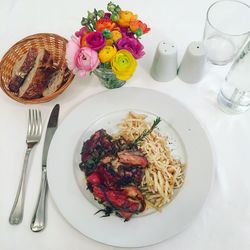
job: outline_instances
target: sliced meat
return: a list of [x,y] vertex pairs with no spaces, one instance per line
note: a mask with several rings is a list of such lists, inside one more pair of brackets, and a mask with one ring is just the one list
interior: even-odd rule
[[137,213],[141,210],[142,204],[140,199],[130,199],[127,195],[126,191],[120,190],[111,190],[108,188],[102,186],[98,186],[96,185],[94,186],[93,187],[93,193],[95,197],[103,202],[108,206],[112,207],[115,211],[119,213],[123,211],[126,212],[133,213],[131,214]]
[[131,220],[129,219],[132,217],[133,213],[124,211],[119,211],[119,215],[123,218],[125,219],[125,221]]
[[118,153],[118,155],[119,161],[124,164],[132,165],[137,166],[146,167],[148,164],[147,158],[139,151],[125,150]]
[[114,144],[116,148],[116,152],[123,151],[123,150],[127,150],[129,146],[129,143],[122,137],[116,140],[114,140]]
[[112,165],[113,169],[116,171],[118,171],[118,169],[121,164],[122,163],[120,163],[118,158],[114,156],[108,156],[110,155],[106,156],[99,161],[104,164],[108,164],[108,163]]
[[142,200],[143,198],[142,194],[136,186],[125,186],[127,187],[123,187],[122,190],[124,190],[129,197],[134,198],[139,198],[139,200]]
[[93,172],[92,174],[87,177],[87,181],[92,185],[100,185],[101,183],[100,175],[96,172]]
[[121,185],[125,185],[127,183],[132,183],[136,185],[140,185],[141,182],[144,174],[144,168],[136,166],[122,165],[118,167],[118,172],[121,177],[120,183]]
[[112,142],[112,138],[109,134],[108,136],[107,132],[103,129],[96,131],[91,137],[90,139],[86,141],[83,145],[81,154],[82,156],[82,162],[85,163],[89,160],[93,158],[98,159],[102,158],[105,155],[112,151],[113,146]]
[[97,170],[103,184],[108,187],[116,187],[118,180],[119,182],[120,176],[114,170],[110,164],[105,164],[107,165],[101,164],[99,164],[97,168]]
[[110,163],[112,163],[113,159],[113,157],[111,156],[105,156],[105,157],[101,159],[101,163],[105,164]]
[[31,47],[28,51],[15,65],[12,72],[12,78],[9,83],[8,88],[9,86],[10,91],[17,93],[18,93],[19,89],[22,85],[26,77],[31,70],[34,66],[38,55],[38,49]]
[[104,202],[106,200],[104,191],[98,186],[100,185],[94,185],[93,188],[94,197]]
[[20,88],[19,91],[19,97],[30,99],[37,98],[41,97],[44,90],[46,88],[49,81],[53,75],[55,73],[56,69],[52,67],[53,62],[50,54],[47,50],[43,49],[40,49],[36,58],[35,64],[31,71],[30,71],[23,84]]

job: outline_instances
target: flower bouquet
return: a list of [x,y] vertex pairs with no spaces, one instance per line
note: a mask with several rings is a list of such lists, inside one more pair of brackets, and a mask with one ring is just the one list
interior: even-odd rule
[[89,73],[93,72],[107,88],[114,88],[121,87],[133,74],[137,66],[137,59],[139,59],[145,54],[143,50],[144,48],[140,41],[141,36],[150,30],[145,23],[139,20],[135,14],[130,11],[124,11],[117,5],[116,5],[111,2],[107,4],[107,11],[99,10],[94,9],[93,13],[89,11],[87,17],[83,17],[81,23],[83,27],[72,36],[67,45],[66,52],[66,58],[69,69],[71,70],[80,77],[84,77]]

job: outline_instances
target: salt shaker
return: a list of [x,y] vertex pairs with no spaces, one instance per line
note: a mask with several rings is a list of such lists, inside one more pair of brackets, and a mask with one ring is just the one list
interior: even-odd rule
[[206,59],[205,54],[205,50],[203,45],[202,42],[191,42],[189,46],[187,48],[179,68],[178,71],[178,77],[185,82],[190,83],[195,83],[199,82],[202,78],[203,77]]
[[166,82],[171,80],[175,78],[177,74],[177,67],[178,69],[177,62],[177,52],[175,44],[172,43],[167,41],[161,41],[158,45],[155,54],[153,62],[151,68],[151,76],[157,81],[162,82]]

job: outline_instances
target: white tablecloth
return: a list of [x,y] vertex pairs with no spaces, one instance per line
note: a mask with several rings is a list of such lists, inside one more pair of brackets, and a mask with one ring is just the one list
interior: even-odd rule
[[[144,249],[193,250],[232,250],[237,249],[246,250],[250,249],[250,155],[249,151],[250,139],[249,127],[250,123],[250,112],[235,116],[231,116],[221,112],[216,103],[216,96],[224,78],[227,67],[216,67],[208,66],[203,80],[197,84],[187,84],[182,82],[177,78],[169,83],[160,83],[153,81],[149,74],[150,67],[156,46],[160,40],[169,39],[175,42],[178,48],[178,57],[180,61],[188,44],[192,41],[202,39],[206,10],[213,0],[164,0],[145,1],[133,0],[126,1],[116,1],[124,8],[133,10],[152,28],[151,32],[143,37],[146,55],[139,63],[140,65],[133,78],[127,82],[126,87],[136,86],[154,89],[167,93],[185,104],[203,123],[207,128],[212,141],[217,158],[215,169],[215,178],[206,202],[202,210],[190,227],[180,234],[162,243]],[[17,226],[13,226],[8,223],[8,219],[15,195],[20,175],[25,149],[25,141],[27,121],[27,111],[32,105],[22,105],[12,100],[0,90],[0,240],[0,250],[25,250],[29,249],[44,250],[117,249],[110,246],[103,245],[82,235],[68,224],[60,214],[49,195],[48,204],[48,226],[42,233],[33,233],[29,227],[39,189],[41,172],[41,159],[44,134],[40,144],[36,146],[30,162],[32,166],[29,175],[23,223]],[[105,8],[106,1],[84,1],[76,0],[68,1],[58,0],[54,1],[50,0],[37,1],[33,0],[0,0],[0,57],[17,41],[28,35],[41,32],[50,32],[57,33],[68,38],[80,25],[81,17],[85,15],[86,11],[95,8]],[[71,85],[60,97],[48,103],[32,106],[42,110],[45,126],[52,107],[57,103],[61,104],[60,123],[73,107],[89,96],[104,90],[100,83],[93,77],[82,80],[75,79]]]

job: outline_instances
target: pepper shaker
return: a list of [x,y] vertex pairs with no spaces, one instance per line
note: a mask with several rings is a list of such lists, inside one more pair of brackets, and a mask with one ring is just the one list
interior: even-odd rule
[[158,45],[155,54],[153,62],[151,68],[151,75],[156,81],[163,82],[167,82],[175,78],[177,74],[177,52],[175,44],[167,41],[161,41]]

